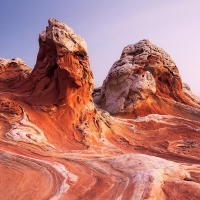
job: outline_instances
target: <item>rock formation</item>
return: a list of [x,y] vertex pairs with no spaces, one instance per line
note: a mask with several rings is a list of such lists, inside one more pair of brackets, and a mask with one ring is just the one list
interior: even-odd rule
[[0,199],[4,200],[11,199],[34,199],[43,200],[68,199],[72,200],[81,199],[132,199],[136,200],[149,199],[190,199],[195,200],[200,199],[200,147],[200,115],[199,98],[193,94],[187,84],[183,84],[177,68],[170,56],[147,40],[143,40],[134,45],[130,45],[123,50],[120,60],[113,65],[101,88],[93,89],[93,77],[90,67],[86,44],[83,38],[75,33],[70,27],[54,19],[49,19],[49,23],[46,29],[39,36],[39,50],[35,67],[32,72],[21,60],[17,59],[9,61],[1,59],[0,89],[1,93],[0,100]]
[[[178,70],[175,63],[164,50],[156,46],[147,40],[142,40],[133,45],[129,45],[123,49],[120,60],[114,63],[103,83],[102,87],[94,91],[93,96],[95,103],[112,114],[129,113],[133,111],[136,112],[137,108],[141,109],[141,107],[148,104],[153,101],[157,101],[157,98],[161,99],[165,98],[174,100],[178,102],[196,106],[197,101],[193,94],[184,90],[183,92],[182,85],[182,81]],[[149,105],[149,109],[152,113],[159,112],[155,110]]]
[[[30,94],[28,100],[31,104],[37,104],[41,105],[48,104],[55,104],[59,105],[67,102],[71,106],[78,103],[80,107],[81,107],[89,102],[91,98],[91,93],[93,90],[93,76],[90,70],[89,63],[87,55],[87,46],[83,38],[75,33],[71,28],[64,24],[55,20],[56,19],[49,19],[49,26],[41,33],[39,37],[39,41],[40,47],[35,67],[30,77],[23,85],[20,91]],[[67,88],[73,89],[75,90],[70,90]],[[82,98],[85,96],[85,99]]]
[[19,58],[11,59],[12,60],[0,58],[0,86],[1,90],[5,90],[4,89],[13,87],[14,85],[19,83],[23,80],[28,77],[32,70],[26,65],[24,61]]

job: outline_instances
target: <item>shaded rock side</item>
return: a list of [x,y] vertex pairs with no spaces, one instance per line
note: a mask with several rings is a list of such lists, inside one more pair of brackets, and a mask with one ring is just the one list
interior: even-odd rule
[[[148,40],[142,40],[137,43],[129,45],[123,49],[120,59],[114,63],[105,79],[101,88],[94,90],[93,97],[95,103],[112,114],[131,112],[135,109],[142,106],[142,104],[150,104],[150,102],[157,102],[161,98],[165,98],[173,100],[177,102],[198,106],[196,103],[191,100],[191,98],[186,97],[182,89],[182,82],[181,77],[175,63],[167,53],[162,49],[153,44]],[[159,97],[159,99],[155,99],[155,97]]]
[[31,68],[27,66],[23,60],[19,58],[9,59],[0,58],[0,86],[1,90],[5,90],[9,88],[11,88],[15,86],[28,77],[32,70]]

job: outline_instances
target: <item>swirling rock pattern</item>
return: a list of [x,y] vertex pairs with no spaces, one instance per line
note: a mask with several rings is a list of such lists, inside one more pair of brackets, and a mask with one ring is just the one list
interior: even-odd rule
[[[187,85],[182,88],[182,82],[175,64],[166,52],[144,39],[135,45],[130,45],[123,50],[121,58],[112,67],[102,87],[93,91],[93,76],[90,69],[86,43],[82,37],[78,35],[68,26],[54,19],[49,19],[49,25],[39,36],[39,43],[40,47],[35,67],[29,75],[24,63],[18,64],[16,74],[6,67],[0,68],[4,70],[1,74],[0,101],[0,199],[31,200],[52,200],[107,199],[111,200],[174,199],[200,199],[200,147],[200,111],[197,97],[191,93]],[[17,84],[7,85],[8,80],[14,75],[11,79]],[[1,66],[8,66],[2,58]],[[92,91],[95,104],[92,98]]]

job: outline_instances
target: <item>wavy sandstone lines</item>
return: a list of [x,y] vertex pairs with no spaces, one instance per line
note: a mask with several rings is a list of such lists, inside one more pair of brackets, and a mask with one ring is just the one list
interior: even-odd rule
[[[1,162],[0,160],[1,166],[1,170],[7,173],[5,178],[2,173],[1,185],[5,185],[5,180],[8,185],[12,183],[11,187],[6,187],[8,188],[1,187],[1,194],[3,194],[1,198],[8,199],[28,199],[31,197],[37,199],[57,199],[61,196],[68,190],[69,186],[66,182],[68,178],[71,181],[76,181],[76,176],[67,171],[65,167],[58,163],[54,162],[50,162],[29,157],[1,150]],[[5,198],[5,196],[5,189],[7,194]]]
[[39,50],[35,67],[32,71],[21,59],[0,59],[0,199],[5,200],[58,200],[106,200],[169,200],[173,199],[188,200],[200,200],[200,99],[194,95],[187,84],[183,83],[176,64],[165,51],[147,40],[142,40],[135,44],[129,45],[123,49],[120,59],[114,63],[100,88],[94,89],[94,81],[89,62],[86,43],[83,38],[63,23],[51,18],[46,29],[39,36]]

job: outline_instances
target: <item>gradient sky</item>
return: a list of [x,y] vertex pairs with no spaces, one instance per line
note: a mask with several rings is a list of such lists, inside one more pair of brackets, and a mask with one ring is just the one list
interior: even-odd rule
[[86,40],[88,47],[91,66],[95,79],[95,87],[101,86],[101,85],[113,63],[118,60],[124,47],[130,44],[136,43],[142,39],[148,39],[156,45],[162,48],[168,53],[176,63],[182,77],[183,82],[188,83],[195,94],[200,96],[200,4],[200,0],[169,0],[165,1],[157,0],[65,0],[34,0],[30,1],[26,0],[0,0],[0,57],[5,58],[21,57],[30,67],[34,67],[38,50],[38,36],[47,25],[48,18],[53,17],[67,24],[72,28]]

